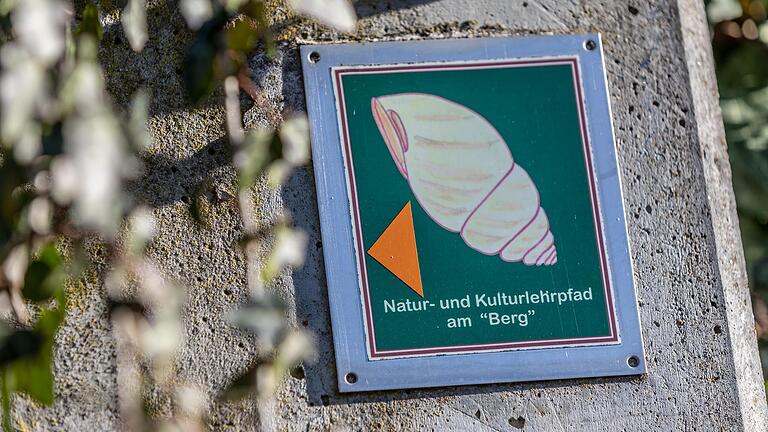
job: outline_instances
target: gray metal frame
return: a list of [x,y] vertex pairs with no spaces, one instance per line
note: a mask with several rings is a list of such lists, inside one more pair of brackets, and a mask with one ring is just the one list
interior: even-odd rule
[[[589,377],[636,375],[646,371],[626,228],[603,61],[600,34],[587,35],[548,36],[315,45],[302,46],[301,51],[315,171],[328,290],[334,339],[339,390],[343,392]],[[508,351],[370,360],[367,352],[356,255],[331,69],[342,66],[519,59],[559,56],[577,57],[580,69],[590,148],[594,170],[605,245],[620,341],[609,345],[578,346],[522,349]]]

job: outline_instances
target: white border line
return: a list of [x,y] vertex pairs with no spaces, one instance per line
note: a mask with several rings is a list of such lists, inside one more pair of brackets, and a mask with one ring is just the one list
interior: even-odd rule
[[[554,56],[550,57],[523,57],[493,60],[382,64],[347,66],[337,66],[330,68],[343,161],[352,230],[356,264],[358,268],[357,276],[363,312],[363,320],[367,357],[372,361],[400,358],[471,354],[506,351],[621,344],[611,273],[608,266],[605,236],[602,226],[602,214],[599,204],[594,200],[598,196],[597,183],[588,124],[586,119],[583,83],[578,74],[581,70],[579,56]],[[359,211],[354,205],[358,198],[352,196],[352,182],[355,182],[353,161],[347,159],[347,145],[351,156],[351,139],[346,118],[343,85],[343,76],[350,75],[432,72],[439,71],[447,66],[454,70],[476,70],[556,66],[567,65],[571,67],[579,124],[579,130],[588,180],[594,227],[600,259],[601,280],[603,284],[610,335],[603,337],[560,338],[486,344],[475,344],[389,350],[376,350],[375,328],[369,328],[368,320],[374,321],[370,296],[363,291],[370,288],[364,279],[367,272],[364,253],[359,250],[359,244],[364,244]],[[422,352],[448,348],[457,349],[475,347],[490,347],[486,349],[475,350]],[[420,351],[399,356],[385,354]],[[560,341],[574,341],[576,344],[556,344]],[[403,69],[385,70],[373,70],[399,67]],[[589,340],[589,343],[578,343],[579,340]],[[546,344],[532,345],[538,342],[546,342]],[[510,62],[519,62],[522,64],[510,64]],[[527,346],[516,347],[519,343]],[[530,59],[529,64],[522,63]]]

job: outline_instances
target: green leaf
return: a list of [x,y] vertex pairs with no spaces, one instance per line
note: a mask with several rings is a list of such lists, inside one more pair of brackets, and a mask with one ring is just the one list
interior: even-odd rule
[[286,329],[287,324],[285,320],[286,306],[284,301],[272,293],[267,293],[260,298],[252,299],[241,308],[228,314],[226,318],[229,323],[235,326],[249,331],[257,335],[262,341],[272,344],[276,342],[280,336]]
[[16,207],[16,203],[12,198],[12,191],[20,184],[20,180],[14,167],[15,164],[9,154],[4,152],[2,165],[0,165],[0,250],[4,249],[15,227],[19,209]]
[[35,325],[35,329],[46,338],[46,343],[53,345],[53,339],[59,327],[65,316],[67,302],[66,299],[66,291],[61,290],[56,293],[55,297],[57,301],[57,306],[43,310]]
[[275,234],[275,241],[271,251],[261,271],[261,278],[264,283],[270,283],[285,267],[299,267],[303,265],[305,257],[307,238],[307,234],[301,231],[282,225],[277,227]]
[[226,42],[229,49],[245,54],[246,54],[252,51],[258,39],[258,32],[256,31],[248,20],[240,20],[232,27],[226,31]]
[[246,132],[244,146],[235,154],[234,163],[238,173],[239,187],[241,191],[250,188],[257,180],[260,175],[275,161],[281,157],[281,147],[279,141],[271,129],[257,129]]
[[146,246],[150,243],[156,232],[156,226],[155,219],[150,209],[143,206],[139,206],[133,210],[127,219],[127,229],[125,232],[125,238],[123,242],[126,253],[140,255],[145,252]]
[[3,151],[0,155],[0,256],[2,256],[4,250],[10,245],[6,242],[11,236],[13,232],[18,232],[21,224],[21,217],[22,209],[30,202],[33,197],[30,191],[21,187],[27,181],[25,170],[15,160],[8,151]]
[[263,1],[250,1],[241,8],[242,13],[255,21],[257,28],[257,33],[263,42],[266,55],[271,58],[274,57],[277,51],[273,36],[270,30],[270,24],[265,5]]
[[14,391],[24,393],[46,405],[51,405],[54,400],[54,381],[52,365],[52,346],[46,344],[38,355],[34,358],[16,361],[9,366],[9,380],[13,386]]
[[258,392],[265,394],[273,394],[287,371],[299,365],[304,361],[313,359],[316,355],[314,344],[310,336],[302,331],[289,331],[285,333],[276,349],[267,356],[260,358],[248,369],[227,387],[222,396],[224,400],[236,400],[244,398]]
[[57,294],[58,305],[54,308],[47,309],[42,312],[34,328],[35,332],[41,336],[43,342],[38,353],[32,358],[19,359],[10,364],[6,376],[13,391],[23,392],[40,402],[50,406],[54,400],[53,352],[55,335],[65,315],[66,300],[64,289]]
[[717,0],[711,1],[707,0],[706,3],[707,14],[710,21],[723,21],[735,19],[741,17],[743,13],[742,6],[738,0]]
[[0,365],[6,365],[14,361],[25,358],[32,357],[38,354],[42,347],[44,340],[43,336],[39,332],[27,329],[18,329],[5,336],[0,344]]
[[53,244],[47,244],[41,251],[39,257],[33,260],[27,268],[22,291],[23,296],[31,301],[42,302],[49,300],[60,290],[62,290],[66,276],[62,268],[62,258]]
[[211,94],[218,84],[220,78],[216,71],[216,60],[219,53],[223,53],[226,48],[223,38],[224,28],[230,16],[223,9],[219,9],[200,29],[187,51],[184,61],[184,81],[188,97],[193,103],[198,104],[202,102]]
[[296,366],[302,362],[316,357],[314,342],[308,333],[301,331],[290,331],[285,336],[278,347],[277,354],[274,360],[274,364],[278,371],[281,377],[287,370]]
[[10,205],[12,200],[12,195],[14,190],[25,182],[24,175],[24,169],[16,163],[9,151],[3,151],[0,155],[0,193],[0,202],[3,205]]
[[62,122],[57,122],[52,125],[45,125],[42,132],[42,154],[44,155],[57,156],[63,152],[63,126]]
[[310,148],[309,129],[308,118],[303,115],[295,116],[285,120],[281,126],[280,131],[280,137],[282,145],[282,154],[284,159],[293,166],[299,166],[307,163],[309,159]]
[[148,39],[147,29],[146,12],[147,6],[145,0],[128,0],[128,4],[121,14],[121,20],[125,34],[132,49],[137,52],[141,51],[145,45]]
[[147,124],[148,123],[150,104],[150,94],[147,89],[141,88],[134,94],[131,105],[131,111],[129,125],[129,135],[135,148],[141,151],[146,150],[149,146],[151,142]]
[[716,51],[717,74],[720,93],[722,98],[744,97],[752,92],[768,85],[768,62],[764,61],[768,53],[768,47],[760,41],[745,41],[736,48],[720,52]]
[[257,390],[258,369],[264,364],[264,361],[258,361],[238,377],[229,385],[221,395],[221,399],[226,400],[240,400],[250,396],[258,391]]
[[278,159],[270,164],[267,171],[267,183],[271,188],[276,189],[283,185],[288,178],[293,169],[293,167],[283,159]]
[[289,0],[288,5],[298,13],[314,19],[321,23],[341,31],[348,32],[354,32],[357,18],[353,7],[349,0]]
[[86,34],[90,34],[100,41],[103,35],[103,28],[100,21],[97,7],[94,4],[88,3],[85,7],[82,13],[82,19],[76,29],[75,34],[77,35]]
[[213,8],[210,0],[180,0],[179,5],[180,10],[191,30],[198,30],[202,24],[212,16],[213,12]]
[[216,55],[216,50],[210,41],[199,39],[194,41],[187,53],[184,63],[184,77],[187,94],[191,101],[195,104],[199,104],[205,100],[212,92],[216,84],[214,80],[214,62]]

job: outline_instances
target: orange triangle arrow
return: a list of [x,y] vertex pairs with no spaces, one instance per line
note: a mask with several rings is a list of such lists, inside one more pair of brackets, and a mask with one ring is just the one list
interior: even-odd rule
[[411,202],[409,201],[370,248],[367,253],[396,276],[421,297],[424,297],[414,230],[411,206]]

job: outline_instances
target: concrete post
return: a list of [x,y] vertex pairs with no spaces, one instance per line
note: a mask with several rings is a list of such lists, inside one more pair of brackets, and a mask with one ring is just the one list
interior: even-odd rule
[[[276,426],[285,431],[362,430],[507,431],[765,430],[768,420],[725,144],[703,5],[699,0],[602,1],[526,0],[360,0],[355,4],[362,21],[355,36],[340,35],[290,17],[280,8],[275,18],[281,44],[276,62],[255,56],[251,64],[255,80],[264,86],[269,97],[268,106],[251,108],[246,115],[249,128],[269,124],[285,110],[305,108],[297,43],[559,33],[602,32],[641,320],[649,372],[645,377],[543,382],[342,395],[337,393],[331,335],[312,171],[308,168],[295,175],[281,194],[263,190],[259,195],[261,218],[270,221],[284,204],[311,237],[306,267],[280,280],[279,292],[295,306],[290,319],[318,334],[319,362],[288,378],[278,396]],[[204,177],[231,185],[234,171],[224,164],[223,111],[219,104],[191,110],[185,102],[180,78],[181,58],[187,39],[184,22],[171,2],[153,5],[150,14],[151,43],[139,57],[129,52],[118,24],[107,28],[105,53],[111,89],[117,102],[124,105],[137,86],[148,85],[157,99],[150,126],[153,138],[144,181],[138,186],[162,223],[152,254],[171,275],[191,286],[186,318],[187,341],[179,361],[179,372],[215,395],[254,360],[254,341],[224,324],[222,316],[246,300],[244,259],[234,246],[242,225],[228,206],[213,208],[211,229],[196,229],[185,208],[189,197]],[[41,409],[22,402],[17,413],[35,430],[118,430],[114,349],[99,281],[96,277],[72,295],[73,309],[60,335],[56,357],[58,400],[52,409]],[[253,401],[213,403],[211,430],[253,430],[257,420]]]

